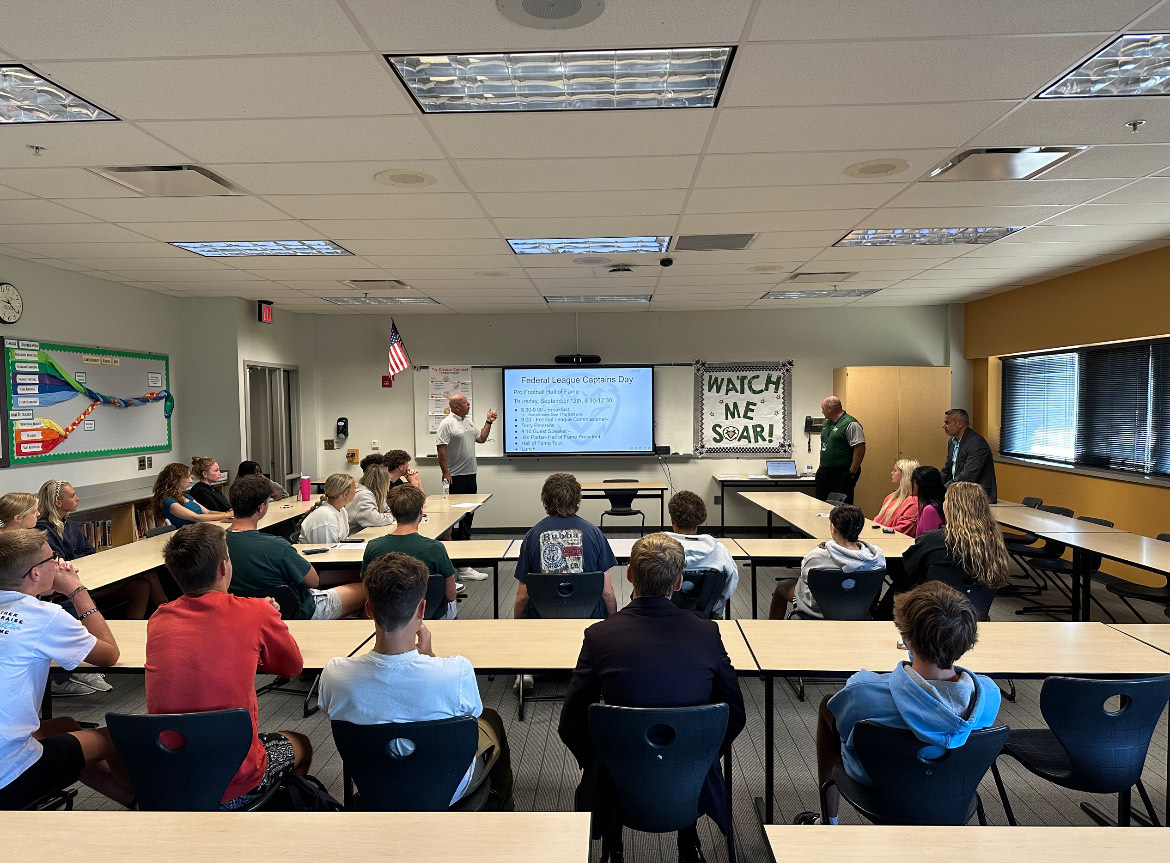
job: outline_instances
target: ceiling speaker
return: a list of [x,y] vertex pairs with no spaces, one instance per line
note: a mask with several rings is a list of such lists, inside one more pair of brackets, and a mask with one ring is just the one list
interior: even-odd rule
[[497,0],[497,7],[501,14],[509,20],[525,27],[550,30],[570,29],[584,25],[597,19],[603,13],[605,5],[604,0]]

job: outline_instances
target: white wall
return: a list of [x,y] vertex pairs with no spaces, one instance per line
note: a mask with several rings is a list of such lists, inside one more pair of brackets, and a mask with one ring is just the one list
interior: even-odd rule
[[[3,327],[2,335],[85,345],[156,352],[169,355],[171,388],[177,404],[172,419],[172,454],[185,459],[185,424],[193,415],[185,399],[189,377],[186,373],[178,299],[18,259],[0,256],[0,281],[15,284],[24,299],[24,315],[17,324]],[[15,467],[0,471],[0,492],[25,491],[34,493],[47,479],[62,479],[79,486],[122,480],[151,478],[171,457],[165,453],[153,453],[154,467],[152,471],[138,472],[136,456],[123,456]]]
[[[667,313],[636,312],[580,315],[580,352],[601,354],[604,362],[666,364],[704,359],[708,362],[794,360],[792,410],[793,438],[798,464],[816,463],[816,441],[809,457],[802,431],[804,415],[819,415],[819,402],[831,389],[833,368],[846,365],[944,365],[948,363],[948,309],[940,306],[858,309],[800,309],[763,312]],[[383,449],[413,449],[415,416],[411,375],[399,375],[392,389],[382,389],[390,318],[384,315],[311,317],[315,343],[317,423],[314,442],[315,477],[346,470],[343,451],[325,452],[320,442],[331,435],[336,417],[349,417],[351,434],[348,444],[366,454],[376,438]],[[551,363],[554,355],[576,351],[572,314],[490,316],[398,316],[397,324],[415,365]],[[617,476],[659,480],[665,475],[654,459],[588,458],[495,459],[479,463],[479,486],[497,497],[476,515],[477,527],[530,525],[543,516],[539,501],[539,487],[547,473],[568,469],[585,481]],[[669,460],[675,491],[686,487],[702,495],[711,509],[716,489],[712,473],[759,471],[763,460],[755,457]],[[761,523],[760,513],[749,505],[729,499],[728,524]],[[436,462],[419,465],[429,491],[437,491],[440,479]],[[595,521],[604,502],[585,502],[581,514]],[[490,405],[475,405],[477,422]],[[880,434],[882,430],[870,427],[866,434]]]

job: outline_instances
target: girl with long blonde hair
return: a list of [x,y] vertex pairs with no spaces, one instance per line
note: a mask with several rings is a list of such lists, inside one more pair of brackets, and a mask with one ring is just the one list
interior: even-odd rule
[[387,496],[390,486],[390,472],[384,464],[375,463],[369,465],[357,485],[354,498],[346,507],[351,528],[356,529],[368,527],[393,525],[397,522],[389,511]]
[[37,522],[39,505],[37,496],[23,492],[11,492],[0,496],[0,530],[25,529],[34,528]]
[[349,536],[349,520],[346,506],[355,499],[356,483],[354,477],[341,473],[336,473],[329,476],[324,484],[324,493],[319,500],[312,508],[301,524],[299,541],[303,543],[335,543]]
[[886,497],[878,513],[874,518],[875,522],[908,536],[914,536],[918,519],[918,502],[911,489],[911,476],[919,466],[918,460],[909,458],[900,458],[895,463],[891,473],[891,480],[897,488]]

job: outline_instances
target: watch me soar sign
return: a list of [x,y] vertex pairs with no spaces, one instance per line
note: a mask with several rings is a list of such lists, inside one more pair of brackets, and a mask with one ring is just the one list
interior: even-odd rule
[[697,359],[694,364],[694,450],[697,455],[723,453],[762,453],[789,456],[792,451],[790,432],[790,400],[792,360],[775,363],[709,364]]

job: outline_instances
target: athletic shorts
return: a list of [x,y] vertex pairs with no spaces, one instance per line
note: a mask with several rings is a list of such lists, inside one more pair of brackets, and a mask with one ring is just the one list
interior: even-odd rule
[[48,793],[67,787],[77,781],[86,764],[81,742],[70,733],[61,733],[41,741],[42,753],[39,759],[0,791],[0,810],[20,809]]
[[340,618],[342,610],[342,601],[336,589],[321,589],[309,588],[310,592],[314,600],[315,606],[311,620],[332,620]]
[[264,776],[256,788],[220,805],[220,810],[229,811],[245,809],[266,793],[294,768],[295,754],[291,741],[282,734],[271,732],[263,732],[257,735],[265,747],[267,754],[267,765]]

